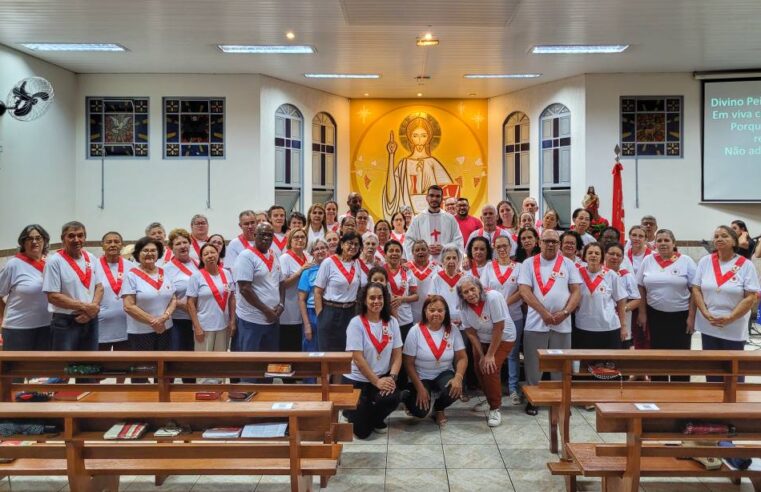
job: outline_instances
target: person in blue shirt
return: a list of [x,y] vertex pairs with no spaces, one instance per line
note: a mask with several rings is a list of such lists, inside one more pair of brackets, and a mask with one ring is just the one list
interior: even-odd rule
[[301,315],[303,320],[302,343],[302,351],[307,352],[313,352],[318,350],[317,333],[317,315],[315,310],[314,297],[314,287],[320,264],[328,255],[329,251],[327,242],[322,239],[316,239],[308,246],[308,251],[313,259],[313,266],[305,270],[300,277],[298,285],[298,296]]

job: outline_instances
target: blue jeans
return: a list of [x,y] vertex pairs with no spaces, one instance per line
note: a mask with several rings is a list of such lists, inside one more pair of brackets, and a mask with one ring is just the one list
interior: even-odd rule
[[67,314],[53,313],[50,329],[51,337],[51,350],[58,351],[98,351],[98,321],[97,317],[92,319],[86,323],[79,323],[75,321],[75,316]]
[[279,327],[278,323],[270,324],[258,324],[244,320],[238,317],[237,322],[238,339],[237,342],[239,351],[246,352],[278,351],[279,345]]
[[30,329],[18,329],[2,328],[3,344],[3,350],[8,351],[43,351],[50,350],[51,338],[51,328],[49,325]]
[[514,346],[508,356],[507,364],[509,372],[508,383],[508,389],[510,393],[517,391],[520,375],[520,353],[522,345],[523,332],[525,320],[525,318],[517,320],[513,320],[516,330],[516,338]]
[[312,337],[311,342],[304,337],[302,331],[302,352],[315,352],[319,350],[318,340],[317,323],[317,315],[314,308],[307,308],[307,312],[310,326],[312,331]]

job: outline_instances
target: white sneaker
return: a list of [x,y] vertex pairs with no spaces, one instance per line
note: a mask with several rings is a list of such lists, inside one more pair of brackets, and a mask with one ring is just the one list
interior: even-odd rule
[[479,412],[487,410],[489,408],[489,404],[487,400],[484,399],[477,403],[473,406],[471,407],[471,411],[475,412]]
[[517,391],[513,391],[509,396],[510,401],[512,405],[516,406],[521,404],[521,397]]
[[499,409],[495,409],[489,411],[487,423],[489,427],[495,427],[500,425],[502,420],[501,413]]

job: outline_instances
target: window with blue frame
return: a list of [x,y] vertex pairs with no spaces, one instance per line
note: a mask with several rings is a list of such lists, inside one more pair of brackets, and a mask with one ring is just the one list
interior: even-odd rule
[[336,179],[336,123],[330,114],[321,111],[313,118],[312,125],[312,203],[321,203],[335,199]]
[[303,175],[303,117],[301,112],[294,106],[290,104],[283,104],[275,112],[275,193],[276,203],[284,207],[287,212],[301,210],[303,201],[302,191]]
[[119,97],[87,97],[86,101],[88,128],[88,158],[149,158],[149,98]]
[[682,157],[682,118],[683,96],[623,96],[620,100],[620,133],[622,156],[627,157]]
[[557,102],[545,108],[540,117],[540,140],[541,144],[540,167],[543,209],[553,208],[558,212],[562,226],[567,226],[570,222],[571,207],[570,202],[571,175],[571,113],[567,107]]
[[504,164],[504,181],[505,197],[519,210],[522,205],[523,199],[529,196],[530,160],[530,124],[528,116],[522,112],[518,111],[510,114],[503,124]]
[[224,123],[225,109],[225,98],[187,98],[167,97],[163,99],[164,119],[164,159],[203,158],[221,159],[225,157],[225,127]]

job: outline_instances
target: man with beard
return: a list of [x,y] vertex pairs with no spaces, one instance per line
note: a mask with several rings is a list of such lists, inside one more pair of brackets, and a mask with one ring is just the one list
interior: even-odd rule
[[406,233],[404,248],[406,258],[413,258],[412,248],[415,241],[421,239],[428,243],[432,258],[437,261],[443,248],[447,246],[452,246],[462,249],[463,245],[462,234],[455,218],[445,212],[441,208],[443,193],[442,188],[437,185],[433,185],[428,188],[426,199],[429,208],[414,217]]

